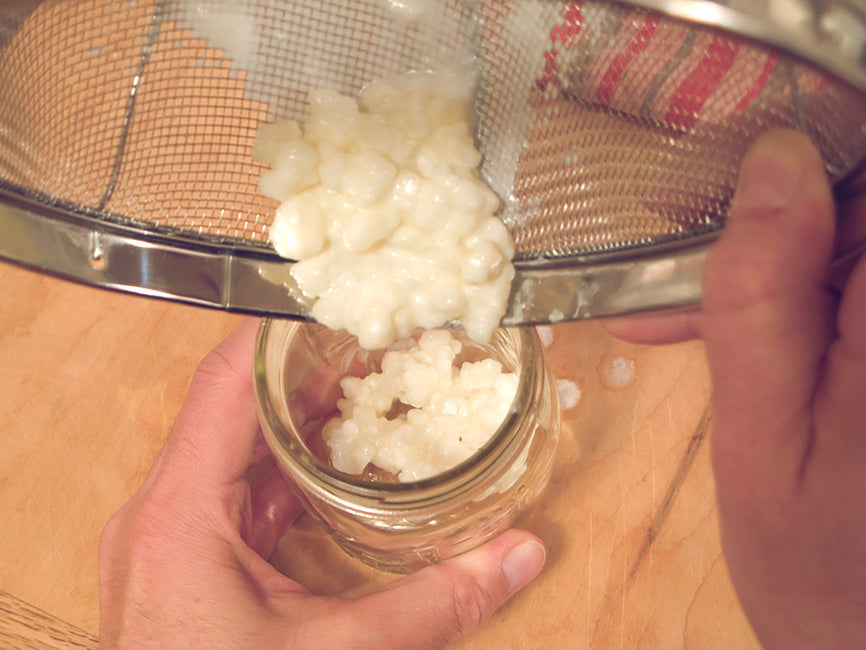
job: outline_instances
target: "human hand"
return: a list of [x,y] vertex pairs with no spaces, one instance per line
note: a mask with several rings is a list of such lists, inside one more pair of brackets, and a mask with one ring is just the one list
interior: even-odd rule
[[473,551],[399,579],[380,592],[356,599],[315,596],[266,562],[282,534],[303,511],[276,468],[253,486],[247,479],[248,469],[268,453],[259,431],[252,386],[253,344],[256,322],[245,322],[200,364],[171,435],[138,493],[108,522],[100,542],[101,647],[241,648],[278,647],[437,648],[475,628],[542,570],[545,549],[535,537],[524,531],[509,531]]
[[[761,136],[745,158],[728,225],[705,263],[702,310],[610,322],[612,333],[637,342],[665,342],[702,335],[713,384],[714,429],[712,447],[723,547],[735,589],[759,639],[769,648],[862,648],[866,642],[866,335],[866,259],[860,259],[849,274],[834,278],[830,271],[834,245],[835,206],[819,155],[804,136],[782,130]],[[863,197],[841,206],[844,235],[851,237],[866,221]]]

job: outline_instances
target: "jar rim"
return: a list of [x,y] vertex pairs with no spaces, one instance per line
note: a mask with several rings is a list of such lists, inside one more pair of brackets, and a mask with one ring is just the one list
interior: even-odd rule
[[[483,446],[459,464],[445,471],[420,480],[400,482],[375,482],[337,470],[328,463],[321,460],[304,445],[297,443],[292,434],[300,438],[300,434],[292,417],[285,421],[271,402],[268,381],[268,346],[274,344],[274,335],[287,341],[298,332],[305,322],[282,319],[262,318],[256,335],[253,377],[254,391],[263,432],[272,452],[295,469],[301,470],[318,482],[338,490],[372,496],[385,494],[393,498],[417,498],[425,492],[439,492],[444,488],[453,489],[456,483],[468,482],[467,476],[480,475],[508,450],[512,441],[516,438],[520,419],[526,416],[524,405],[533,393],[542,351],[541,342],[534,327],[511,327],[498,329],[515,340],[520,357],[518,386],[507,416]],[[290,436],[278,436],[276,431],[287,427],[291,429]],[[288,328],[283,333],[275,333],[275,329],[282,325]]]

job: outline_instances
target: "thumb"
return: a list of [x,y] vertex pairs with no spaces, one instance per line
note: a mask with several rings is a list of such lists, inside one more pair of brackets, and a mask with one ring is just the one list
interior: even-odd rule
[[469,633],[490,617],[498,608],[539,574],[545,561],[545,550],[538,538],[525,531],[513,530],[504,533],[486,544],[457,557],[426,568],[397,581],[383,591],[355,600],[351,609],[354,647],[439,648]]
[[826,284],[834,237],[834,202],[820,155],[805,136],[792,131],[772,131],[760,137],[745,156],[729,219],[722,236],[710,252],[704,270],[702,329],[714,388],[714,458],[720,491],[742,489],[747,499],[751,479],[779,480],[790,486],[795,479],[810,443],[811,429],[809,413],[822,360],[832,334],[833,297]]

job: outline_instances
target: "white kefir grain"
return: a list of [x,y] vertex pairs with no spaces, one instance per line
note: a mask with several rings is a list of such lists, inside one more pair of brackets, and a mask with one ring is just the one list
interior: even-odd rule
[[378,81],[366,87],[357,100],[326,89],[311,93],[309,118],[303,128],[294,121],[261,127],[252,154],[270,168],[259,180],[263,193],[281,202],[270,230],[271,241],[280,255],[297,261],[290,272],[304,294],[316,299],[311,316],[332,329],[347,329],[367,349],[382,348],[420,328],[433,329],[458,320],[471,338],[485,343],[504,315],[512,279],[514,244],[509,231],[496,216],[500,201],[479,176],[480,155],[473,142],[470,114],[471,86],[462,76],[416,72],[388,81]]
[[422,333],[416,346],[389,350],[383,356],[380,372],[362,377],[345,377],[340,381],[344,396],[337,404],[340,414],[325,425],[322,436],[330,449],[331,463],[338,470],[353,474],[362,474],[369,464],[394,475],[402,482],[424,479],[448,470],[468,458],[489,440],[506,417],[516,394],[518,379],[517,373],[505,372],[498,361],[488,358],[455,366],[455,360],[463,345],[448,330],[430,330]]

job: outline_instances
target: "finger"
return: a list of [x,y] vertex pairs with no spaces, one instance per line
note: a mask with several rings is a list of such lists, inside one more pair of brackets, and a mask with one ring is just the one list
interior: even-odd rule
[[866,297],[866,257],[863,257],[853,270],[838,310],[837,338],[830,347],[826,360],[822,389],[817,398],[823,424],[829,424],[829,433],[844,453],[854,458],[860,457],[854,452],[866,448],[866,421],[863,417],[863,388],[866,384]]
[[[750,472],[748,463],[757,463],[766,471],[796,472],[808,447],[811,433],[809,413],[818,373],[832,330],[832,293],[825,286],[833,244],[834,210],[832,195],[819,154],[804,136],[790,131],[773,131],[759,138],[745,157],[729,220],[719,241],[710,252],[704,270],[702,327],[714,388],[714,411],[718,434],[714,438],[718,479]],[[743,481],[742,488],[749,491],[748,481]]]
[[700,337],[700,312],[696,309],[690,310],[641,314],[606,319],[603,323],[606,329],[614,336],[623,340],[639,344],[669,344],[694,339]]
[[513,530],[505,533],[484,545],[458,557],[424,569],[394,583],[384,591],[358,599],[345,609],[346,623],[344,630],[355,647],[439,648],[473,630],[490,617],[498,608],[539,574],[544,564],[545,550],[540,541],[528,532]]
[[841,294],[843,292],[849,276],[866,249],[866,188],[863,193],[847,199],[841,208],[834,250],[834,260],[831,268],[830,285]]
[[274,467],[251,491],[251,524],[244,536],[246,543],[265,559],[269,558],[281,537],[303,511],[303,507],[278,469]]
[[[862,257],[855,268],[849,281],[846,291],[839,308],[837,325],[838,337],[837,342],[833,344],[838,347],[854,360],[861,364],[866,362],[866,316],[866,257]],[[862,389],[864,382],[858,385]],[[856,389],[856,385],[851,388]]]
[[221,485],[229,485],[241,478],[253,460],[257,444],[259,427],[252,383],[253,345],[258,323],[254,318],[244,321],[221,343],[203,359],[196,371],[180,413],[152,474],[174,487],[180,481],[186,483],[189,476],[196,476],[195,484],[208,488]]
[[866,237],[866,187],[862,193],[845,200],[840,212],[834,251],[834,257],[844,256],[853,250],[861,250]]

